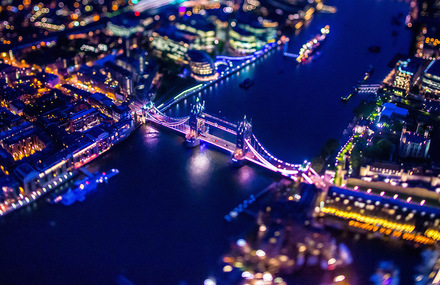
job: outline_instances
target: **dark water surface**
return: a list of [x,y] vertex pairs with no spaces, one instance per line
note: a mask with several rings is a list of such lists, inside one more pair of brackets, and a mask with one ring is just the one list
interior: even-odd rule
[[[116,168],[121,172],[106,184],[102,184],[83,201],[70,206],[50,205],[42,199],[36,204],[0,220],[0,284],[113,284],[126,278],[136,284],[202,284],[204,279],[215,272],[221,255],[227,252],[231,240],[246,230],[241,223],[226,224],[222,217],[244,199],[264,188],[279,177],[259,167],[247,166],[237,169],[231,167],[228,155],[205,146],[187,150],[183,145],[184,138],[166,130],[144,125],[128,139],[88,166],[92,171]],[[283,59],[281,50],[268,54],[267,58],[231,77],[204,95],[208,111],[236,121],[246,114],[253,119],[255,134],[269,150],[284,160],[298,161],[313,156],[328,138],[338,137],[351,119],[353,107],[358,103],[359,97],[345,105],[339,101],[363,75],[370,63],[377,68],[370,83],[377,83],[389,70],[385,67],[395,52],[407,52],[410,34],[401,27],[391,26],[391,16],[407,12],[409,4],[404,2],[379,0],[334,0],[327,3],[338,7],[338,13],[316,15],[307,28],[291,43],[290,48],[293,52],[328,23],[331,27],[329,38],[311,63],[297,66],[293,60]],[[401,268],[402,284],[411,284],[412,267],[420,261],[417,252],[376,241],[356,242],[347,237],[346,241],[355,258],[352,273],[358,275],[359,284],[366,284],[378,261],[387,258],[395,260]],[[171,114],[186,114],[192,99],[171,110]],[[248,90],[238,88],[239,83],[249,76],[255,80],[255,85]],[[367,50],[370,44],[380,44],[383,50],[378,54],[371,54]],[[316,284],[304,275],[297,284]],[[399,29],[399,38],[395,39],[390,35],[393,29]]]

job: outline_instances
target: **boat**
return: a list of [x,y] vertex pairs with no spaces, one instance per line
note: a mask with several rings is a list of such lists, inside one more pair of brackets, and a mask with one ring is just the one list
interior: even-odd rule
[[363,77],[362,83],[366,81],[371,75],[374,71],[374,67],[371,65],[370,65],[365,74],[364,79]]
[[97,174],[95,179],[97,183],[101,183],[105,182],[107,183],[109,178],[113,177],[114,176],[119,173],[119,170],[117,169],[111,169],[110,171],[106,172],[102,172],[102,174]]
[[253,85],[254,83],[254,81],[249,78],[246,79],[242,82],[239,84],[239,87],[246,89],[247,89]]
[[341,97],[341,101],[345,103],[346,102],[353,96],[357,94],[358,92],[358,87],[356,87],[358,86],[354,87],[352,92],[345,96]]
[[375,273],[371,276],[370,281],[374,284],[381,285],[385,284],[390,285],[396,285],[400,284],[399,269],[395,266],[393,262],[387,261],[381,261]]
[[299,63],[303,62],[315,52],[320,47],[322,43],[326,38],[329,32],[329,25],[326,25],[325,27],[321,29],[321,33],[317,35],[312,39],[302,46],[296,59],[297,62]]
[[368,47],[368,51],[372,53],[379,53],[381,51],[381,47],[378,45],[372,45]]
[[114,176],[120,172],[116,169],[111,169],[110,171],[106,172],[99,173],[95,173],[92,177],[87,177],[74,183],[77,188],[70,188],[63,194],[61,194],[53,197],[48,201],[52,204],[61,203],[67,206],[72,204],[78,201],[84,201],[86,194],[93,190],[97,188],[98,183],[108,182],[108,179]]

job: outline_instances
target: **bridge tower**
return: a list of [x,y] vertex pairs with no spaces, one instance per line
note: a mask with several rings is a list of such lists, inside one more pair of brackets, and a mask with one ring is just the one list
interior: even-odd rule
[[191,147],[196,146],[200,144],[200,142],[198,138],[200,134],[204,133],[206,130],[205,125],[205,121],[202,114],[205,108],[205,103],[200,103],[198,97],[196,103],[196,104],[192,106],[190,113],[189,119],[189,123],[190,129],[186,136],[186,144]]
[[[148,115],[151,115],[156,113],[156,111],[154,103],[151,101],[147,101],[141,108],[137,108],[136,106],[135,118],[136,116],[136,121],[143,123],[145,123],[147,119]],[[135,103],[135,106],[142,104],[140,103]],[[139,112],[137,111],[140,110]]]
[[251,122],[247,120],[246,116],[245,115],[243,121],[239,122],[237,126],[236,148],[236,149],[233,156],[233,161],[235,162],[243,159],[246,154],[247,150],[248,152],[248,147],[246,143],[246,140],[250,139],[252,135],[252,124]]

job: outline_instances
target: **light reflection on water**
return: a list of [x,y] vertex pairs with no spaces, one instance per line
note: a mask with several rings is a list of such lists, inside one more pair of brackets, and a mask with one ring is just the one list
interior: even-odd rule
[[256,174],[254,169],[246,165],[237,170],[238,174],[238,180],[239,184],[243,187],[245,187],[251,183],[255,178]]
[[144,133],[144,141],[146,146],[151,150],[156,148],[159,142],[160,134],[158,130],[152,126],[150,125],[146,125],[146,129]]
[[187,175],[189,179],[190,186],[194,189],[199,189],[202,187],[208,186],[213,170],[211,158],[208,152],[203,151],[202,147],[199,152],[194,152],[190,159],[189,159],[186,167]]

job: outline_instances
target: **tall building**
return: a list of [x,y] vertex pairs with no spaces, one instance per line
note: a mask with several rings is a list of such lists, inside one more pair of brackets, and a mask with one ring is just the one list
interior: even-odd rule
[[162,27],[157,30],[157,32],[153,32],[151,44],[154,49],[154,53],[159,57],[165,58],[167,57],[175,61],[180,62],[187,63],[186,58],[186,54],[188,50],[198,45],[199,39],[199,35],[185,31],[178,30],[175,26],[168,26],[166,27]]
[[413,58],[405,60],[399,60],[395,67],[395,73],[394,86],[405,90],[408,92],[415,81],[419,77],[420,73],[421,61],[417,58]]
[[214,80],[218,78],[218,74],[215,69],[214,62],[206,52],[197,50],[188,50],[187,55],[188,59],[191,70],[191,74],[196,80],[201,81],[207,81]]
[[422,78],[422,91],[430,98],[434,98],[439,99],[440,93],[440,60],[435,60],[430,63],[426,69]]
[[192,48],[203,50],[210,52],[215,48],[216,34],[216,26],[212,23],[206,20],[205,17],[196,14],[189,17],[182,17],[177,20],[175,25],[178,30],[192,33],[198,35],[200,40],[199,39],[198,45],[196,45]]
[[239,53],[247,54],[248,53],[252,53],[256,51],[263,46],[265,43],[257,39],[257,38],[254,34],[239,27],[235,26],[229,30],[229,43],[233,50]]
[[113,35],[121,37],[125,37],[127,38],[134,34],[138,32],[143,32],[144,28],[139,24],[139,20],[135,19],[131,19],[126,17],[124,18],[115,18],[108,22],[107,25],[107,29],[110,34]]
[[231,23],[232,28],[229,31],[229,41],[230,45],[236,52],[243,53],[251,53],[256,51],[263,47],[267,43],[275,41],[277,36],[278,23],[267,20],[264,20],[260,18],[256,19],[248,13],[242,13],[237,16],[238,20]]

